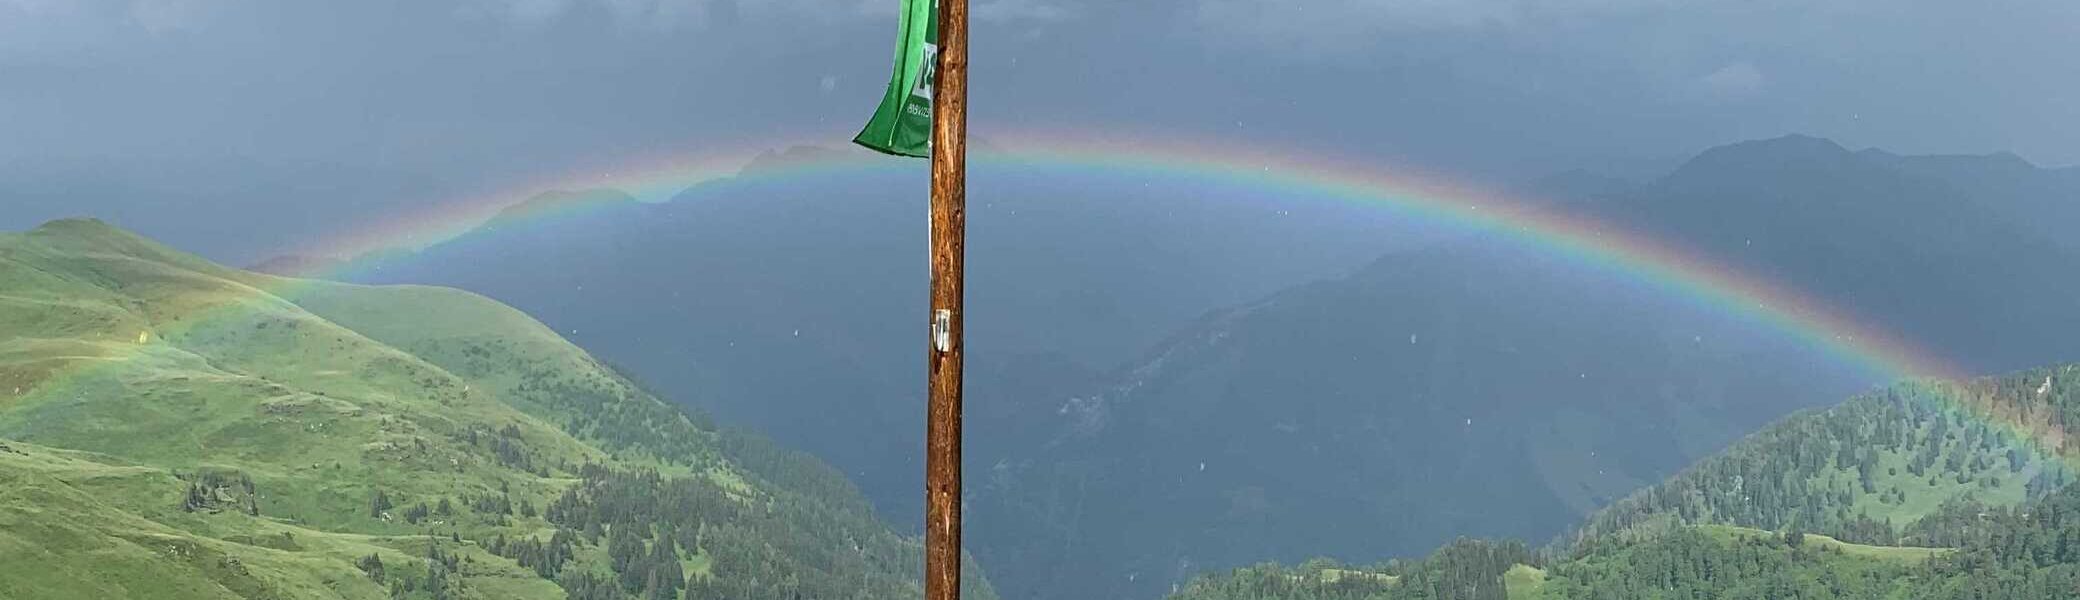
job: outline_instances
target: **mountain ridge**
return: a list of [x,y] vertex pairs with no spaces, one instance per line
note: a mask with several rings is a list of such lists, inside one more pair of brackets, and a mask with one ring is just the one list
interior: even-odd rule
[[[1193,565],[1230,565],[1274,556],[1296,561],[1308,554],[1389,555],[1425,550],[1405,542],[1419,536],[1435,544],[1459,535],[1549,538],[1570,522],[1636,492],[1787,413],[1850,395],[1877,381],[1796,340],[1798,333],[1752,323],[1738,312],[1673,302],[1650,282],[1574,264],[1494,234],[1383,256],[1347,277],[1295,286],[1186,327],[1168,339],[1184,341],[1111,370],[1083,390],[1017,403],[1061,407],[1017,421],[1028,431],[1041,421],[1052,434],[1019,433],[1040,441],[1001,459],[977,511],[1000,525],[981,530],[985,559],[1042,570],[1005,574],[1007,591],[1087,570],[1190,572]],[[1663,178],[1599,201],[1564,203],[1545,208],[1645,232],[1834,304],[1975,361],[1960,366],[1973,371],[2080,358],[2064,324],[2080,325],[2061,307],[2080,294],[2062,273],[2073,261],[2004,215],[1979,209],[1973,189],[1870,161],[1827,139],[1795,136],[1715,147]],[[1253,556],[1218,554],[1248,538]],[[1127,585],[1093,594],[1124,596]],[[1161,581],[1133,588],[1149,594]]]
[[[863,598],[914,595],[917,542],[887,529],[841,477],[812,460],[672,408],[524,314],[471,292],[437,287],[376,287],[275,277],[217,266],[97,221],[74,219],[0,237],[0,332],[0,476],[0,557],[40,556],[36,561],[0,560],[0,592],[86,598],[136,596],[149,584],[170,597],[621,598],[696,590],[704,594],[753,595],[846,592]],[[615,499],[635,489],[649,489],[640,498],[678,499],[674,507]],[[968,589],[989,598],[989,584],[974,570]],[[95,551],[120,560],[88,560]]]
[[[1511,541],[1455,540],[1423,558],[1356,566],[1320,557],[1291,568],[1269,563],[1201,575],[1171,592],[1171,600],[1285,600],[1462,598],[1524,600],[1591,598],[1836,598],[1879,599],[2060,597],[2080,584],[2080,555],[2061,543],[2079,531],[2080,488],[2066,474],[2076,456],[2064,441],[2080,412],[2080,365],[2067,364],[1963,381],[1909,380],[1824,408],[1796,413],[1586,520],[1582,528],[1537,552]],[[1885,490],[1885,475],[1854,463],[1901,444],[1906,454],[1935,457],[1906,463],[1914,480],[1926,469],[1932,481],[1924,491]],[[2003,475],[2027,476],[2039,466],[2057,469],[2057,478],[2036,472],[2026,494],[2006,494],[1996,486],[1939,487],[1934,480],[1983,481]],[[1805,519],[1839,514],[1857,518],[1825,524]],[[1763,524],[1741,521],[1770,513],[1786,519]],[[1819,494],[1798,491],[1799,483],[1823,486]],[[2016,444],[2041,446],[2023,459]],[[1894,506],[1881,523],[1868,513]],[[2013,420],[1986,433],[1972,427]],[[1656,502],[1668,512],[1634,510]],[[1711,506],[1740,508],[1736,514],[1713,512]],[[1731,472],[1726,463],[1757,462]],[[2023,432],[2015,439],[1996,440],[2010,430]],[[1860,469],[1864,491],[1855,490]]]

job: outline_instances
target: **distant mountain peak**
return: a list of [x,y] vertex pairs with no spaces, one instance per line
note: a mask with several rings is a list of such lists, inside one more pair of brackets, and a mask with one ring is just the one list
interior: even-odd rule
[[[843,161],[904,160],[897,158],[884,156],[853,145],[833,146],[802,144],[779,149],[766,149],[757,154],[739,170],[738,175],[751,175],[812,164]],[[966,146],[970,155],[990,155],[1003,153],[1004,149],[985,137],[971,136]]]
[[1942,154],[1911,157],[1909,158],[1926,162],[1953,165],[1975,165],[1984,168],[1996,169],[2004,172],[2025,171],[2033,171],[2041,169],[2037,165],[2010,151],[1999,151],[1985,154]]
[[519,221],[557,211],[622,204],[631,204],[637,202],[635,198],[624,192],[612,189],[572,190],[553,190],[540,193],[516,204],[507,207],[487,221],[485,225],[496,225]]
[[739,175],[762,173],[787,168],[835,160],[863,160],[873,157],[868,152],[846,148],[836,148],[817,145],[798,145],[778,150],[767,149],[755,156],[739,171]]
[[1863,165],[1876,165],[1882,162],[1870,160],[1868,153],[1855,153],[1829,139],[1800,134],[1791,134],[1773,138],[1745,141],[1711,148],[1698,154],[1661,180],[1660,184],[1681,187],[1688,185],[1716,186],[1725,183],[1729,177],[1744,180],[1775,177],[1787,173],[1837,172]]
[[1828,138],[1801,133],[1794,132],[1771,138],[1764,138],[1742,142],[1737,142],[1729,145],[1752,144],[1792,144],[1828,146],[1845,151],[1839,144]]
[[1855,156],[1852,152],[1831,139],[1801,134],[1788,134],[1779,137],[1738,142],[1708,149],[1691,162],[1714,159],[1737,158],[1769,158],[1781,161],[1808,160],[1839,160]]
[[1871,147],[1855,152],[1857,156],[1883,163],[1889,163],[1898,161],[1906,158],[1899,154],[1881,148]]
[[1857,156],[1870,162],[1910,173],[1934,177],[1941,180],[1954,182],[1959,178],[1985,178],[2025,186],[2043,176],[2059,177],[2062,170],[2044,168],[2013,152],[2003,151],[1979,154],[1952,154],[1902,155],[1874,148],[1858,151]]
[[2023,157],[2010,151],[2003,150],[1986,155],[1988,159],[1998,162],[2024,166],[2034,169],[2039,167],[2037,165]]

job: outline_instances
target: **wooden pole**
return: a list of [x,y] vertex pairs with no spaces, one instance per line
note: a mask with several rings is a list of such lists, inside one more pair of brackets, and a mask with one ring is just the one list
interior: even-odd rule
[[965,160],[968,0],[939,0],[939,31],[932,125],[930,233],[930,340],[928,358],[927,460],[924,595],[926,600],[958,600],[961,550],[962,335],[965,214]]

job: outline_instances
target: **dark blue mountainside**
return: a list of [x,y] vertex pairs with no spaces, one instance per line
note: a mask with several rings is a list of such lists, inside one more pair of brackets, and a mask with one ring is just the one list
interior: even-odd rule
[[[1302,286],[1212,316],[1079,394],[1036,394],[1024,424],[1032,450],[996,458],[975,495],[980,554],[990,564],[1019,565],[1004,587],[1015,597],[1044,597],[1087,572],[1113,575],[1073,594],[1088,597],[1149,597],[1201,569],[1323,554],[1359,561],[1416,554],[1461,535],[1545,539],[1589,511],[1679,469],[1779,415],[1866,389],[1889,375],[1861,370],[1754,319],[1674,296],[1633,276],[1575,263],[1499,235],[1384,257],[1349,277]],[[1646,230],[1815,296],[1935,349],[1973,371],[1994,372],[2080,357],[2080,280],[2070,276],[2080,261],[2020,218],[2026,211],[2073,206],[2075,196],[2020,198],[1977,189],[1804,136],[1714,148],[1649,185],[1553,209],[1586,212],[1617,227]],[[1052,419],[1051,433],[1033,433],[1031,424]]]
[[[664,204],[642,204],[607,191],[555,194],[536,199],[462,237],[412,255],[384,257],[349,270],[368,282],[444,282],[508,301],[662,390],[701,390],[718,418],[771,431],[786,445],[815,452],[855,477],[897,524],[920,519],[922,379],[918,358],[925,340],[925,180],[921,162],[880,159],[879,168],[793,169],[803,163],[829,162],[831,150],[804,148],[760,156],[744,177],[702,185]],[[1263,296],[1289,285],[1344,274],[1383,252],[1442,239],[1383,210],[1166,178],[1008,169],[979,162],[971,175],[969,267],[970,414],[1009,412],[989,389],[1086,385],[1095,372],[1129,360],[1205,311]]]
[[[1423,553],[1458,534],[1541,539],[1792,409],[1829,403],[1888,376],[1859,369],[1746,317],[1676,296],[1627,274],[1572,261],[1500,236],[1446,237],[1382,213],[1308,200],[1255,197],[1189,181],[980,170],[971,198],[970,542],[1007,598],[1151,598],[1200,569],[1326,554],[1357,560]],[[538,315],[562,333],[665,389],[700,389],[720,417],[760,427],[849,471],[897,522],[916,514],[923,286],[921,172],[719,181],[657,206],[627,203],[558,220],[512,220],[386,265],[373,279],[448,284],[482,292]],[[1796,136],[1715,148],[1643,186],[1572,173],[1533,184],[1554,211],[1579,211],[1622,227],[1646,230],[1837,304],[1984,373],[2080,358],[2080,290],[2068,233],[2080,186],[2070,174],[1992,157],[1899,157]]]

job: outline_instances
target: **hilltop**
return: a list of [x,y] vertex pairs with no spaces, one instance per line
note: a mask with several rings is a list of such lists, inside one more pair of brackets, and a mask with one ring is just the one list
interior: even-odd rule
[[1672,477],[1602,510],[1541,553],[1519,542],[1457,541],[1420,560],[1353,566],[1318,558],[1294,568],[1265,564],[1201,576],[1172,594],[1172,600],[1282,600],[1459,598],[1509,600],[1597,598],[2056,598],[2080,585],[2080,551],[2067,543],[2080,533],[2080,487],[2069,482],[2073,452],[2064,444],[2080,407],[2080,366],[2067,365],[1963,382],[1907,381],[1836,405],[1790,416]]
[[1748,436],[1726,450],[1596,512],[1567,538],[1577,545],[1614,533],[1675,523],[1703,523],[1827,533],[1847,540],[1875,544],[1929,543],[1915,525],[1958,505],[2013,506],[2048,496],[2073,481],[2066,444],[2075,410],[2080,410],[2080,367],[2063,366],[2024,371],[1966,382],[1910,381],[1858,396],[1836,406],[1797,413]]
[[[473,293],[423,286],[376,287],[284,278],[221,267],[98,222],[71,219],[0,237],[0,437],[0,596],[51,598],[609,598],[693,595],[895,598],[917,594],[918,543],[883,526],[844,477],[817,461],[675,408],[518,311]],[[971,589],[991,598],[987,584],[971,573]]]

